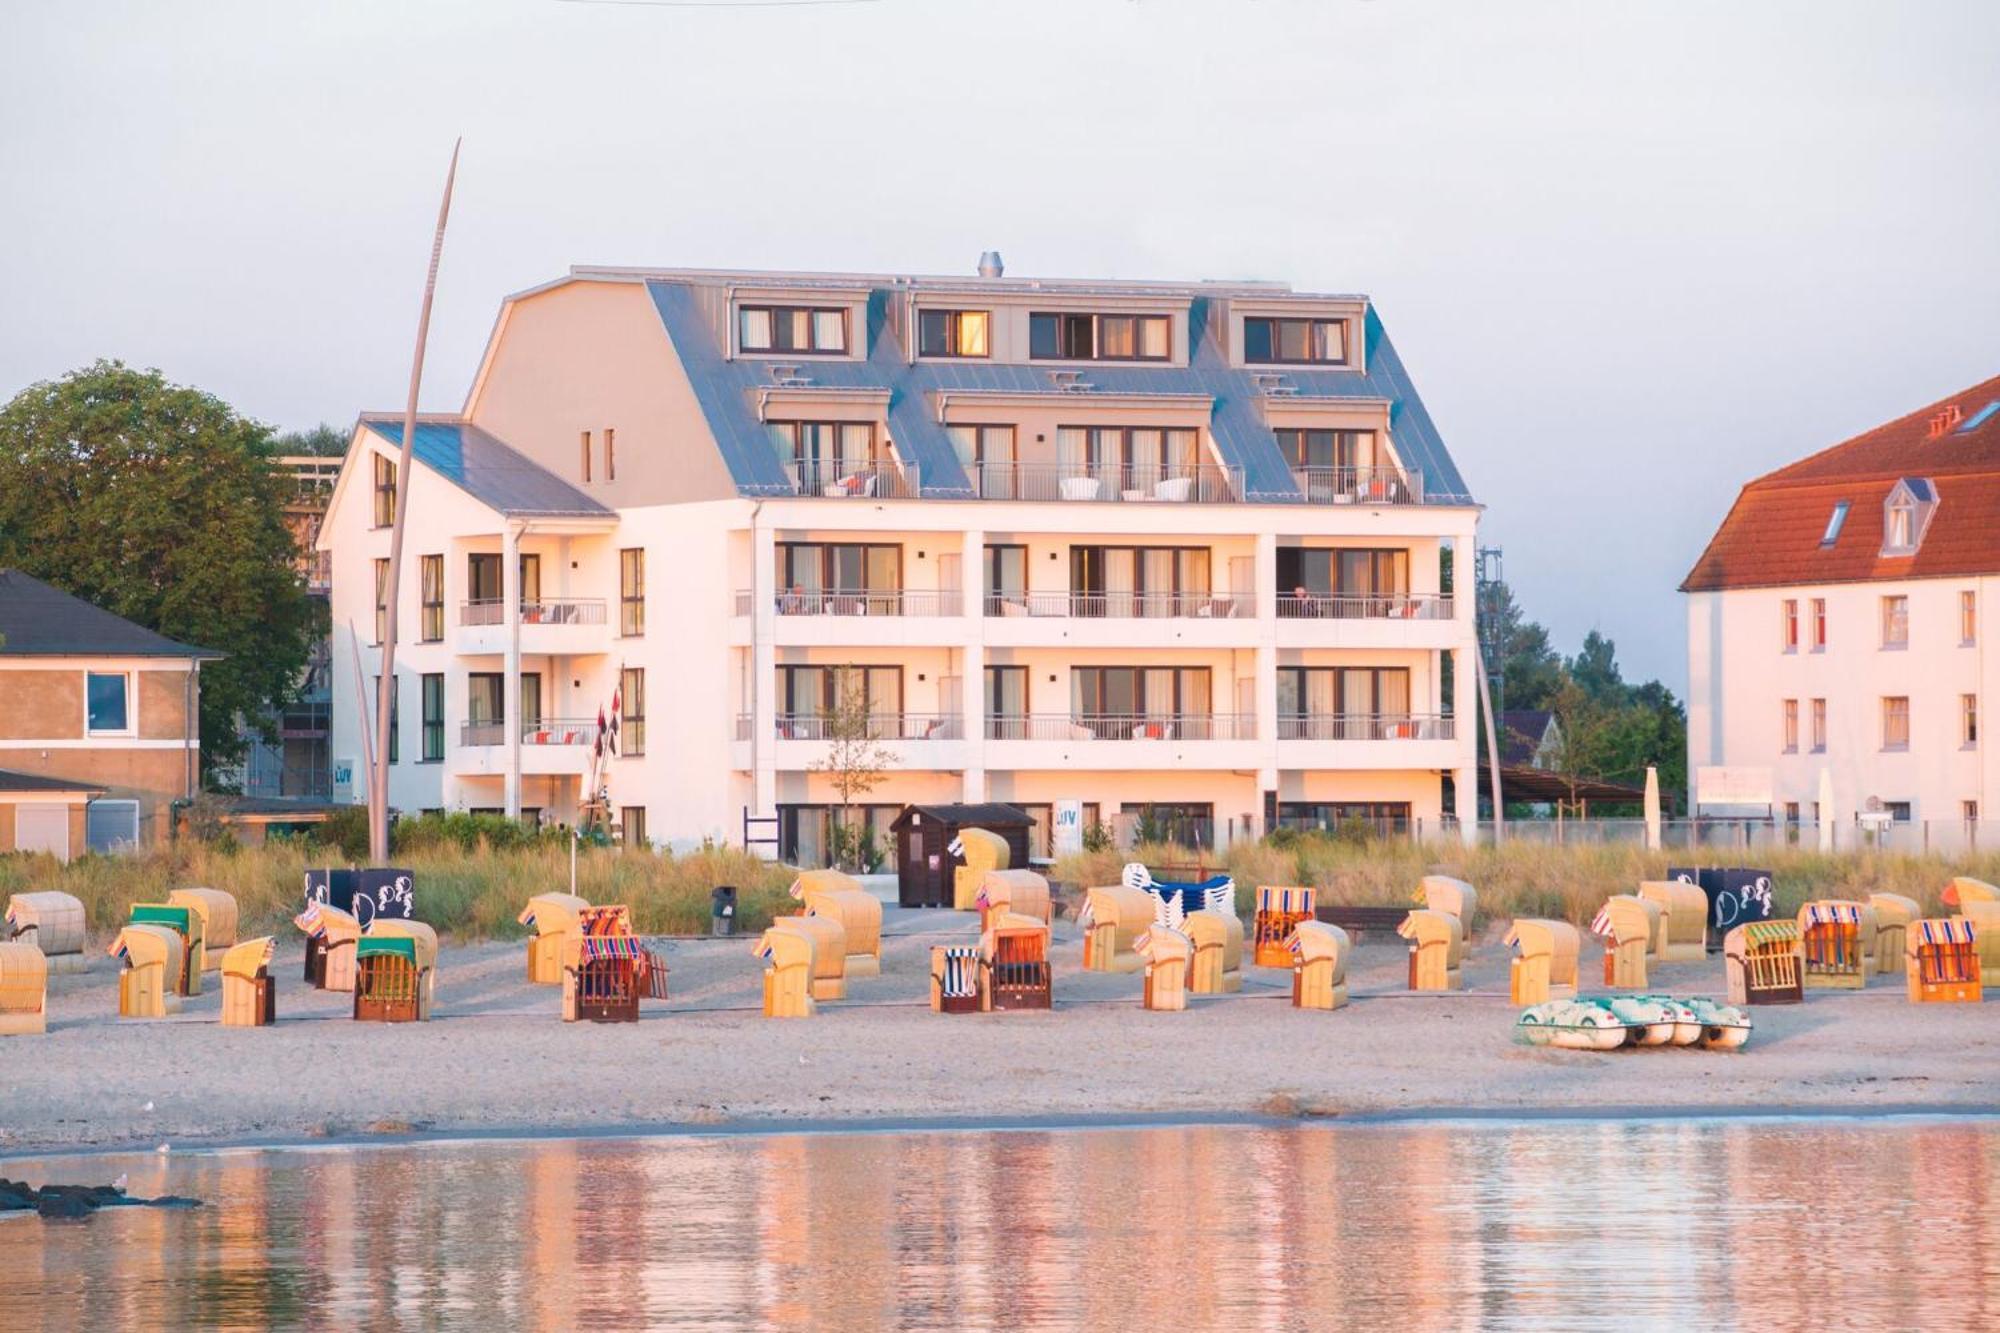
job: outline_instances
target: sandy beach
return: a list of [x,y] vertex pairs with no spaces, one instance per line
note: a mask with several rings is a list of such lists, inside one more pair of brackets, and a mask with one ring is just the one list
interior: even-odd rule
[[[1489,924],[1466,966],[1466,993],[1417,996],[1404,991],[1405,946],[1390,933],[1368,935],[1350,967],[1351,1004],[1332,1014],[1291,1009],[1288,973],[1247,968],[1241,995],[1193,998],[1185,1014],[1143,1012],[1138,976],[1083,973],[1076,926],[1056,924],[1056,1009],[1050,1013],[942,1017],[927,1009],[929,946],[972,938],[970,914],[887,910],[882,977],[850,982],[849,997],[805,1021],[765,1020],[758,1011],[761,966],[746,939],[663,941],[674,998],[648,1004],[638,1025],[562,1024],[556,990],[527,986],[521,943],[446,944],[441,951],[436,1019],[417,1025],[354,1024],[347,997],[305,987],[300,938],[280,936],[277,1027],[223,1029],[215,974],[175,1019],[141,1022],[116,1020],[116,963],[98,953],[88,973],[52,978],[48,1035],[0,1040],[0,1154],[87,1146],[155,1146],[418,1133],[561,1132],[753,1123],[1256,1114],[1338,1116],[1456,1112],[1518,1114],[1635,1110],[1990,1111],[2000,1108],[2000,1026],[1994,1005],[1911,1007],[1898,977],[1857,992],[1812,991],[1803,1006],[1757,1008],[1750,1047],[1736,1054],[1687,1049],[1587,1053],[1531,1048],[1514,1040],[1500,928]],[[1720,996],[1722,962],[1657,967],[1656,990]]]

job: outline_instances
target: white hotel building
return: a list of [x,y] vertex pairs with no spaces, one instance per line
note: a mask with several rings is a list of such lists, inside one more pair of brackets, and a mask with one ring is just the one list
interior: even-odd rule
[[[1953,846],[1975,830],[2000,798],[2000,748],[1984,741],[1981,724],[2000,684],[2000,652],[1989,656],[1988,612],[2000,595],[2000,378],[1995,378],[1748,483],[1688,578],[1690,775],[1710,766],[1731,770],[1739,790],[1768,791],[1776,816],[1794,823],[1834,820],[1843,848],[1859,821],[1916,826],[1890,835],[1909,845]],[[1833,809],[1820,808],[1821,774],[1832,780]]]
[[[609,802],[627,837],[674,843],[743,837],[746,817],[775,820],[783,855],[813,861],[830,837],[826,715],[843,692],[861,689],[890,762],[864,813],[878,831],[907,802],[1007,801],[1047,822],[1060,800],[1121,832],[1148,818],[1178,837],[1225,842],[1281,822],[1473,823],[1473,598],[1452,595],[1452,570],[1469,579],[1478,511],[1367,298],[1298,294],[1281,285],[1050,281],[1001,277],[996,259],[973,278],[583,268],[505,301],[462,413],[420,422],[401,587],[392,806],[576,815],[597,714],[623,682],[623,753],[608,765]],[[358,681],[379,671],[378,570],[386,571],[400,417],[361,418],[320,538],[332,558],[335,799],[364,800]]]

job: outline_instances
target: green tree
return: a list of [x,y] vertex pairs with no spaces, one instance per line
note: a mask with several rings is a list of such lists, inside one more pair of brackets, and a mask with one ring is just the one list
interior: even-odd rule
[[349,434],[328,423],[322,423],[306,431],[289,431],[278,434],[273,441],[273,453],[282,456],[344,457],[349,443]]
[[1525,618],[1506,582],[1497,580],[1482,586],[1478,614],[1485,621],[1481,638],[1494,649],[1486,666],[1500,677],[1494,706],[1501,710],[1547,708],[1564,681],[1563,660],[1553,647],[1546,628]]
[[1567,674],[1597,702],[1614,705],[1625,702],[1628,692],[1616,662],[1614,642],[1592,629],[1587,635],[1579,652],[1566,663]]
[[895,758],[880,742],[881,724],[873,712],[856,673],[841,670],[834,705],[821,719],[828,748],[824,757],[809,762],[809,770],[826,774],[840,802],[840,813],[831,849],[837,868],[864,871],[872,839],[864,840],[852,816],[853,801],[867,795],[884,780],[885,770]]
[[102,361],[61,378],[31,385],[0,409],[0,566],[12,566],[171,638],[226,654],[203,668],[199,723],[204,765],[210,770],[238,761],[245,747],[236,732],[237,717],[260,718],[287,700],[297,687],[320,618],[293,571],[293,541],[281,518],[285,482],[272,470],[272,433],[212,396],[113,361]]

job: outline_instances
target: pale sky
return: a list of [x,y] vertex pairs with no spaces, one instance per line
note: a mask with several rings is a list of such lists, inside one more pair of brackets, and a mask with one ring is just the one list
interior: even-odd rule
[[1744,479],[2000,371],[2000,10],[1987,0],[1504,0],[903,0],[758,8],[517,0],[0,0],[0,396],[103,356],[158,368],[284,428],[401,406],[436,197],[453,136],[467,140],[433,328],[425,407],[459,407],[501,296],[586,263],[965,272],[996,247],[1013,275],[1258,279],[1372,295],[1473,490],[1520,599],[1569,652],[1592,627],[1616,638],[1628,677],[1686,682],[1684,610],[1675,588]]

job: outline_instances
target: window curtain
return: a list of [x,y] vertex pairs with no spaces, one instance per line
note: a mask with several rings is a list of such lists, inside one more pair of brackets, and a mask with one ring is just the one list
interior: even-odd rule
[[1169,549],[1148,549],[1141,553],[1140,562],[1145,601],[1140,608],[1141,615],[1164,617],[1174,614],[1174,595],[1179,589],[1177,576],[1179,552]]
[[1154,429],[1133,430],[1130,435],[1130,470],[1125,485],[1150,493],[1160,479],[1163,459],[1162,431]]
[[747,350],[767,350],[772,346],[772,324],[770,311],[760,309],[745,309],[740,312],[740,346]]
[[814,331],[813,348],[819,351],[846,351],[845,327],[846,323],[846,312],[841,310],[821,310],[812,314]]
[[1104,614],[1116,617],[1130,617],[1134,612],[1137,587],[1137,554],[1132,548],[1106,548],[1102,551],[1105,610]]
[[1087,432],[1080,428],[1065,427],[1058,430],[1057,441],[1057,458],[1060,476],[1065,478],[1085,475],[1086,458],[1085,453]]

